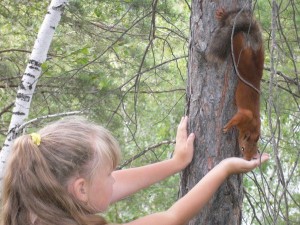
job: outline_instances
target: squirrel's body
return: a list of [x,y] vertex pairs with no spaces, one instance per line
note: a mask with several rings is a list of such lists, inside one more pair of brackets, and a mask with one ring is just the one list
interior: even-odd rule
[[210,60],[217,61],[224,61],[231,52],[236,66],[236,72],[239,77],[235,94],[235,98],[237,107],[237,112],[225,126],[222,131],[227,132],[231,127],[236,126],[239,131],[239,145],[245,159],[249,160],[256,154],[258,149],[257,144],[260,134],[260,83],[263,73],[264,57],[264,53],[260,28],[257,22],[254,20],[250,11],[246,11],[238,10],[225,12],[223,8],[217,10],[216,17],[219,21],[219,27],[216,31],[211,44],[208,55]]

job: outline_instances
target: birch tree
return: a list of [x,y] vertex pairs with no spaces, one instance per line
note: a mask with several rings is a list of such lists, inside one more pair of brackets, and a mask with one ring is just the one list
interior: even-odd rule
[[6,163],[8,157],[10,153],[13,142],[18,135],[22,130],[20,128],[29,115],[30,106],[35,89],[37,83],[42,71],[41,68],[42,63],[46,61],[48,52],[55,30],[59,23],[61,16],[66,5],[68,1],[66,0],[52,0],[50,4],[46,15],[38,33],[32,52],[29,59],[29,62],[24,73],[20,84],[18,90],[13,111],[13,113],[8,131],[7,137],[0,153],[0,186],[2,189],[2,181]]

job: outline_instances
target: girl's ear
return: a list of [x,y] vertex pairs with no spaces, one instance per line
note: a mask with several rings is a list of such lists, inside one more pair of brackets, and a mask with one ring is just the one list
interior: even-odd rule
[[70,183],[68,187],[68,191],[71,193],[79,200],[86,203],[88,202],[88,183],[85,179],[80,177],[81,178],[77,178],[72,182]]

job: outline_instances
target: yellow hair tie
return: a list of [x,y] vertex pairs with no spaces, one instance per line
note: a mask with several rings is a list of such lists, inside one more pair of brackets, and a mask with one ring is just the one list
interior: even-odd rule
[[40,134],[36,133],[31,133],[30,135],[35,145],[36,144],[38,146],[39,146],[41,142],[41,138]]

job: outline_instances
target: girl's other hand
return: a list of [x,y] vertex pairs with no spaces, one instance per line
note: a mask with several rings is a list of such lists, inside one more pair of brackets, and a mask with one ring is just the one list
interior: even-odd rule
[[188,118],[186,115],[184,118],[183,116],[177,130],[176,141],[175,149],[172,159],[181,171],[183,169],[192,161],[194,150],[194,145],[193,145],[195,137],[194,132],[189,135],[187,133],[187,126]]

